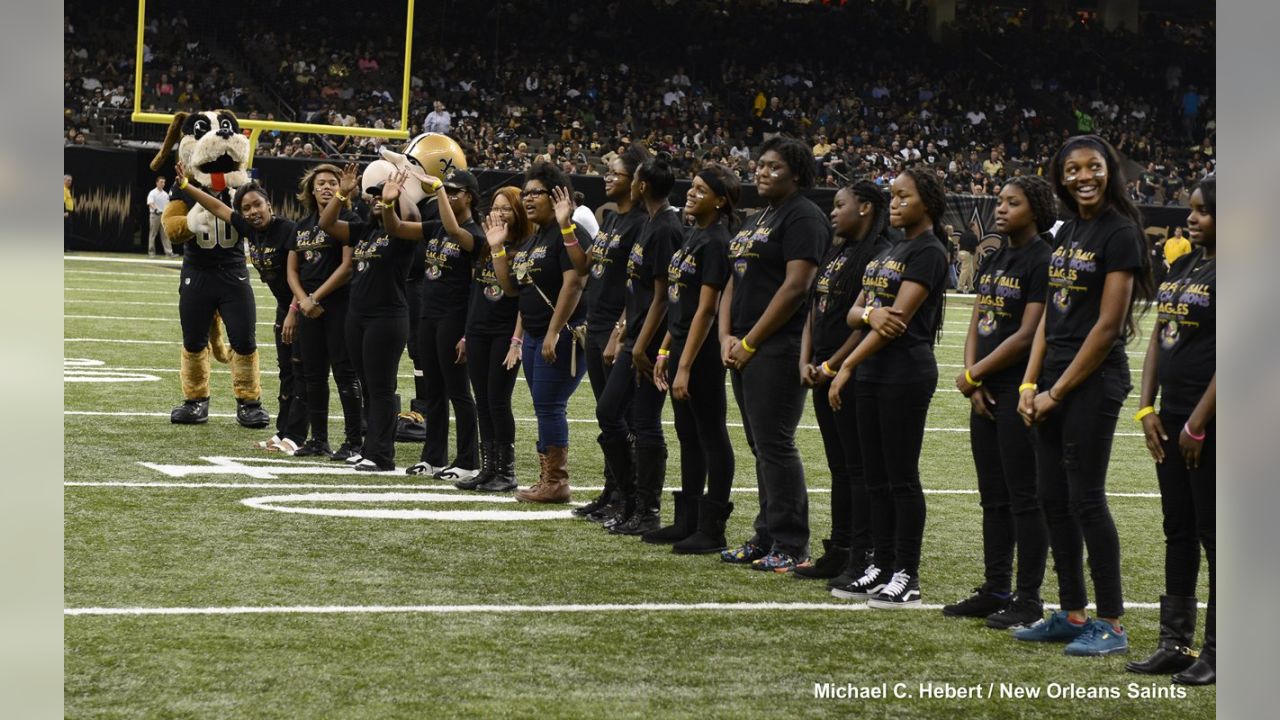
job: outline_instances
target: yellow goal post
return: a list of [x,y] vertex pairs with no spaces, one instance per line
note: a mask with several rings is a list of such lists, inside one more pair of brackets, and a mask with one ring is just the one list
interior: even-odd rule
[[[330,135],[409,139],[408,126],[411,58],[415,0],[406,0],[407,4],[405,31],[405,47],[400,120],[400,129],[393,129],[292,122],[269,120],[239,119],[240,126],[250,130],[250,164],[255,153],[259,135],[262,130]],[[133,111],[131,115],[132,122],[170,125],[175,115],[169,113],[142,112],[144,39],[146,0],[138,0],[138,18],[137,23]]]

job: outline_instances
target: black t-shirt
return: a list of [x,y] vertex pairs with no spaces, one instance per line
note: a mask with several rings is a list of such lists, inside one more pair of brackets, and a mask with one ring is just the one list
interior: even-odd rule
[[[702,286],[710,286],[722,291],[729,279],[728,247],[730,236],[724,223],[717,222],[704,229],[694,226],[687,228],[683,245],[671,255],[667,270],[668,288],[668,330],[677,344],[683,345],[700,302]],[[714,315],[710,337],[716,338]]]
[[[1026,303],[1044,303],[1046,294],[1048,261],[1052,251],[1047,241],[1042,236],[1037,236],[1018,249],[1007,243],[987,258],[981,265],[975,287],[978,316],[976,350],[977,360],[985,358],[1021,327]],[[998,384],[1021,384],[1029,352],[1020,360],[982,380]]]
[[[472,275],[473,252],[486,242],[481,227],[472,220],[460,226],[472,236],[473,250],[465,251],[458,242],[444,230],[443,226],[430,235],[425,236],[425,267],[422,297],[421,317],[436,320],[453,315],[466,313]],[[428,232],[428,225],[423,224],[424,233]]]
[[484,262],[475,266],[465,330],[465,335],[513,335],[520,301],[517,296],[506,296],[494,270],[492,257],[488,256]]
[[[797,191],[777,208],[770,207],[758,214],[731,240],[729,252],[734,285],[731,307],[731,334],[743,338],[757,322],[783,283],[788,261],[805,260],[817,266],[825,255],[831,236],[829,220],[815,204]],[[807,315],[807,300],[765,343],[793,344],[797,350]]]
[[626,214],[614,213],[607,217],[588,251],[590,267],[588,282],[585,293],[589,309],[587,319],[590,328],[611,328],[621,316],[626,300],[626,264],[632,248],[648,217],[643,208],[638,206]]
[[250,262],[258,272],[261,279],[268,287],[280,306],[287,306],[292,303],[293,296],[287,281],[288,242],[296,232],[295,222],[276,216],[264,231],[256,231],[239,212],[233,211],[231,221],[233,226],[246,238]]
[[[572,260],[564,246],[559,225],[550,222],[547,227],[525,241],[512,259],[512,268],[520,288],[519,307],[524,331],[534,337],[544,337],[548,331],[553,311],[563,284],[563,273],[573,268]],[[570,326],[580,325],[586,317],[586,304],[579,300],[567,321]],[[579,227],[576,233],[580,246],[585,247],[590,244],[590,237],[583,228]]]
[[407,317],[409,310],[406,294],[406,284],[414,248],[420,241],[391,238],[381,222],[371,223],[352,221],[349,225],[349,237],[353,242],[352,277],[351,281],[350,312],[365,317]]
[[[244,234],[231,225],[206,212],[210,224],[206,232],[194,232],[195,237],[182,244],[184,268],[207,269],[231,266],[242,267],[245,262]],[[176,189],[171,194],[172,199],[184,202],[190,207],[194,207],[198,204],[184,192]],[[218,198],[230,207],[232,196],[231,192],[215,193],[206,188],[206,192]]]
[[1216,371],[1216,259],[1205,259],[1203,248],[1197,248],[1191,253],[1180,258],[1171,266],[1168,277],[1159,287],[1156,332],[1158,336],[1158,377],[1161,390],[1162,410],[1169,413],[1191,415]]
[[[1045,370],[1060,372],[1067,367],[1098,320],[1106,275],[1111,272],[1136,271],[1142,267],[1142,254],[1145,250],[1145,240],[1136,223],[1113,208],[1108,208],[1091,220],[1076,218],[1067,221],[1059,230],[1049,262],[1045,328],[1047,345]],[[1126,337],[1121,332],[1115,340],[1105,363],[1127,364],[1124,349]]]
[[[865,262],[860,267],[853,263],[853,256],[860,253],[860,242],[846,242],[819,270],[814,286],[814,324],[812,330],[812,362],[819,363],[829,358],[840,349],[853,331],[847,323],[847,314],[857,297],[866,268]],[[884,234],[861,241],[873,243],[874,249],[862,257],[875,258],[893,245]]]
[[[654,296],[654,284],[656,279],[665,277],[665,272],[670,262],[674,247],[681,245],[683,233],[678,211],[669,207],[647,221],[629,252],[626,264],[626,306],[627,322],[625,347],[631,349],[645,321]],[[651,341],[661,341],[666,329],[665,317]]]
[[933,348],[935,329],[945,293],[947,270],[946,252],[940,240],[929,230],[913,239],[898,242],[868,263],[863,278],[864,301],[871,307],[892,307],[904,281],[912,281],[925,287],[929,294],[912,317],[904,334],[890,342],[858,366],[856,376],[858,381],[885,383],[916,382],[929,377],[937,378],[937,368]]
[[[289,249],[298,253],[297,263],[300,282],[305,292],[312,293],[322,285],[341,264],[344,245],[319,228],[318,215],[312,214],[298,221],[294,238],[289,242]],[[356,214],[348,210],[340,211],[339,219],[351,223],[363,223]],[[343,284],[334,294],[341,292],[348,287]],[[356,238],[356,234],[349,234],[350,239]]]

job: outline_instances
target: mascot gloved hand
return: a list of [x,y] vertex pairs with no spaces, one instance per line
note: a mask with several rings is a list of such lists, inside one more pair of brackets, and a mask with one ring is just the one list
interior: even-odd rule
[[[210,355],[231,366],[234,393],[237,401],[237,421],[244,427],[259,428],[269,424],[269,415],[262,407],[258,357],[255,335],[256,308],[245,259],[243,239],[238,231],[186,195],[184,188],[192,184],[230,207],[235,190],[248,183],[249,142],[233,113],[223,110],[175,114],[162,147],[150,164],[153,170],[160,171],[176,143],[179,166],[182,170],[161,221],[173,241],[184,245],[179,311],[183,334],[181,377],[184,402],[171,413],[171,423],[199,424],[208,420]],[[221,313],[229,346],[228,350],[219,321]]]

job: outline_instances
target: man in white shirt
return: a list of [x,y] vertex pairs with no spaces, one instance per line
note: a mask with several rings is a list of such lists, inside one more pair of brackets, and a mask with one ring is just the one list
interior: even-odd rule
[[154,239],[158,233],[166,257],[175,257],[171,244],[166,234],[161,221],[162,212],[169,201],[169,196],[165,191],[166,179],[162,176],[157,178],[155,188],[147,195],[147,203],[149,211],[149,229],[146,240],[148,257],[155,257],[155,248]]
[[432,112],[427,115],[425,122],[425,131],[444,134],[447,134],[451,128],[451,115],[444,108],[444,103],[438,100],[434,102],[434,108]]

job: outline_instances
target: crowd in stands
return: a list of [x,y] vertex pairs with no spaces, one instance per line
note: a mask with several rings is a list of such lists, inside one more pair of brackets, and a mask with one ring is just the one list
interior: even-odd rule
[[[952,193],[992,194],[1012,175],[1044,173],[1052,151],[1067,135],[1095,131],[1109,138],[1130,162],[1130,193],[1142,203],[1185,204],[1192,183],[1214,167],[1214,27],[1211,19],[1177,22],[1146,15],[1140,33],[1106,32],[1093,17],[966,5],[936,44],[928,38],[924,3],[895,2],[795,5],[764,0],[726,4],[709,0],[586,3],[556,8],[543,0],[448,0],[418,18],[410,82],[410,132],[443,131],[461,141],[476,167],[518,170],[544,155],[574,174],[601,174],[611,156],[633,140],[671,154],[681,176],[693,175],[706,162],[723,162],[750,178],[756,147],[777,132],[799,137],[812,147],[821,185],[837,185],[861,176],[885,182],[906,166],[922,163],[937,170]],[[395,129],[399,123],[404,57],[403,25],[386,21],[396,3],[349,5],[317,0],[303,18],[281,0],[265,0],[250,14],[221,18],[220,9],[191,7],[149,19],[143,105],[161,111],[229,106],[245,117]],[[65,39],[68,143],[86,129],[83,116],[97,107],[131,108],[135,19],[131,12],[88,5],[69,2]],[[310,157],[371,154],[385,139],[264,133],[258,153]]]

